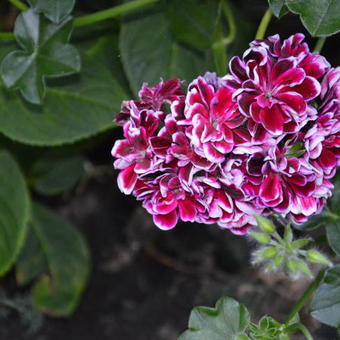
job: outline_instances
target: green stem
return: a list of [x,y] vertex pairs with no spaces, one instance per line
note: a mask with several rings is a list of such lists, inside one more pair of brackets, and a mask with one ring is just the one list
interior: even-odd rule
[[270,9],[267,9],[267,10],[262,18],[256,34],[255,39],[263,39],[266,32],[268,26],[272,17],[272,13]]
[[321,37],[318,39],[313,52],[316,53],[320,53],[325,43],[326,39],[325,37]]
[[8,0],[10,3],[21,11],[25,11],[28,10],[29,7],[27,6],[19,0]]
[[307,340],[313,340],[313,338],[311,334],[307,328],[302,324],[299,324],[298,328],[304,335]]
[[133,0],[135,1],[128,2],[121,5],[116,6],[112,8],[87,15],[77,18],[75,18],[74,23],[74,27],[80,27],[92,24],[108,19],[116,17],[120,15],[125,14],[132,11],[155,3],[160,0]]
[[304,293],[295,305],[288,316],[287,321],[286,319],[286,324],[288,324],[303,307],[306,303],[310,297],[318,287],[324,278],[325,270],[321,270],[314,280],[307,288]]
[[236,36],[237,30],[234,17],[232,12],[228,4],[224,1],[223,2],[223,12],[228,23],[229,31],[228,36],[223,39],[223,42],[224,46],[225,46],[233,42]]
[[0,32],[0,39],[9,39],[9,40],[14,38],[14,34],[11,32]]

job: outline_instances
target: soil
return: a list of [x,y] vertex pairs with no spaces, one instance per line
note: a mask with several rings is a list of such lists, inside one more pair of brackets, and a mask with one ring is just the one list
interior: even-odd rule
[[[30,334],[19,313],[13,312],[0,320],[0,340],[95,340],[174,340],[185,330],[190,311],[193,306],[202,305],[212,306],[220,296],[227,295],[235,298],[246,305],[251,313],[253,321],[257,321],[263,314],[268,314],[283,322],[287,314],[308,283],[307,281],[291,281],[282,275],[267,275],[249,265],[249,251],[254,245],[248,242],[245,237],[236,236],[227,231],[218,230],[215,226],[207,226],[184,223],[179,225],[172,231],[166,232],[158,230],[152,223],[151,217],[131,198],[120,193],[115,182],[115,176],[107,168],[103,175],[80,185],[70,197],[62,198],[55,209],[74,222],[84,234],[92,251],[93,266],[90,280],[79,307],[70,319],[55,319],[46,317],[38,331]],[[332,329],[321,325],[303,313],[303,320],[308,327],[313,330],[316,340],[335,340],[336,336]],[[11,274],[1,286],[14,297],[27,294],[27,291],[18,291],[14,283],[14,279]]]

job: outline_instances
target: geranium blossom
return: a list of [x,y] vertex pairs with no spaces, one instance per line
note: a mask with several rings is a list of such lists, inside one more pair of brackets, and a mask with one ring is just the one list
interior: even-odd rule
[[210,72],[194,80],[188,87],[185,93],[181,88],[183,83],[178,79],[163,81],[153,87],[145,83],[139,93],[139,100],[123,102],[121,112],[115,121],[123,127],[124,139],[116,141],[111,153],[115,158],[114,167],[120,170],[118,177],[119,188],[126,194],[133,194],[153,217],[155,224],[162,229],[172,229],[179,220],[209,224],[216,223],[222,228],[226,228],[237,234],[245,234],[255,223],[254,214],[269,215],[275,213],[291,219],[296,223],[303,223],[311,216],[320,212],[333,189],[331,179],[340,163],[340,115],[339,108],[340,86],[340,69],[333,69],[324,57],[310,52],[302,34],[297,34],[281,42],[278,35],[252,42],[249,49],[240,57],[232,58],[229,65],[230,73],[220,78]]

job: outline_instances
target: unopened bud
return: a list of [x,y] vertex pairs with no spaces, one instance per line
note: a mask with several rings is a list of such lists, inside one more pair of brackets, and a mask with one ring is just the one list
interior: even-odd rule
[[266,233],[272,233],[275,231],[275,227],[273,223],[268,219],[261,216],[256,215],[255,217],[257,221],[258,225],[261,230],[262,231]]
[[287,225],[285,228],[284,235],[284,239],[287,243],[291,243],[293,239],[293,233],[291,228],[290,225]]
[[285,258],[281,255],[277,255],[273,260],[274,265],[277,267],[281,265],[284,259]]
[[276,254],[277,256],[277,249],[274,247],[268,247],[263,249],[262,254],[263,258],[273,258]]
[[325,256],[319,252],[315,250],[312,250],[308,251],[306,256],[308,260],[312,263],[320,264],[329,266],[333,266],[332,262]]
[[299,270],[303,273],[308,277],[311,278],[313,278],[313,275],[308,266],[303,260],[302,260],[298,262],[298,266]]
[[298,270],[298,262],[296,260],[290,259],[287,261],[287,265],[289,272],[290,272],[294,275],[297,274]]
[[266,234],[255,232],[249,232],[249,236],[250,236],[260,243],[264,244],[268,244],[271,240],[270,236]]

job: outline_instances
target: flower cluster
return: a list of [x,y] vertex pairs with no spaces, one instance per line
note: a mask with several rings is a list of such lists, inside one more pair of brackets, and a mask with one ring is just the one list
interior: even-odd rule
[[155,224],[162,229],[172,229],[179,220],[203,223],[215,223],[238,234],[245,234],[252,225],[256,225],[255,214],[269,215],[275,213],[291,219],[296,223],[303,223],[311,216],[320,212],[333,187],[331,180],[340,164],[340,115],[339,108],[340,86],[340,68],[332,69],[324,57],[310,52],[302,34],[296,34],[281,42],[278,35],[252,42],[242,58],[234,56],[229,64],[230,74],[220,78],[210,72],[194,80],[185,92],[181,90],[181,81],[177,79],[162,81],[152,88],[145,83],[139,93],[140,100],[123,102],[121,111],[116,120],[124,129],[124,140],[117,140],[112,150],[115,168],[121,170],[118,177],[119,188],[126,194],[133,194],[153,217]]

